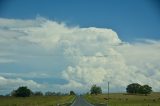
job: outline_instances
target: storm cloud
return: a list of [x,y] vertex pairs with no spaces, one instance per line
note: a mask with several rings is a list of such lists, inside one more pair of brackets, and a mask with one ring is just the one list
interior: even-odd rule
[[[114,30],[105,28],[99,28],[93,27],[83,28],[76,26],[71,27],[62,22],[58,22],[40,17],[35,18],[37,19],[29,20],[9,19],[1,18],[0,21],[0,92],[3,93],[2,89],[9,87],[13,84],[18,87],[20,85],[28,85],[32,88],[39,87],[39,89],[48,90],[52,87],[52,90],[56,90],[65,91],[72,89],[78,92],[84,92],[88,91],[91,85],[96,84],[102,86],[103,91],[107,91],[107,82],[110,81],[111,91],[114,92],[123,92],[128,84],[135,82],[142,84],[148,84],[152,86],[154,91],[159,91],[160,85],[160,64],[159,66],[160,58],[160,41],[158,41],[147,39],[142,39],[131,43],[122,41]],[[44,78],[56,78],[65,80],[65,84],[60,82],[55,84],[47,82],[47,79],[44,83],[34,81],[33,77]],[[30,75],[24,73],[35,73]]]

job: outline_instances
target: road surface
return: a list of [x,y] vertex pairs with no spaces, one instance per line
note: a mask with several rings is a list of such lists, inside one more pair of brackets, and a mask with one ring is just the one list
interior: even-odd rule
[[95,106],[89,103],[81,96],[77,96],[76,99],[71,106]]

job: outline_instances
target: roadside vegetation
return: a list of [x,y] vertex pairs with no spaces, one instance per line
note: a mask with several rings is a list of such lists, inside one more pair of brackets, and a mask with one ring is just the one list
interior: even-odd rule
[[12,91],[11,94],[10,94],[6,96],[0,96],[0,106],[70,106],[74,100],[75,99],[75,95],[74,91],[70,91],[69,93],[64,93],[66,94],[59,92],[51,92],[49,91],[43,94],[41,91],[32,92],[30,89],[25,86],[24,86],[17,88],[18,89]]
[[0,97],[0,106],[70,106],[70,105],[73,101],[75,97],[76,96],[71,95],[68,95],[64,96],[39,96],[23,97],[15,97],[11,96],[5,97],[7,96],[3,97]]
[[[91,86],[90,90],[91,91],[84,95],[84,97],[88,102],[89,102],[95,106],[160,106],[160,93],[156,93],[152,92],[152,87],[151,87],[148,85],[141,85],[137,83],[131,83],[133,84],[129,84],[126,88],[126,93],[115,93],[103,94],[101,87],[96,85]],[[25,86],[22,86],[14,90],[9,94],[5,96],[0,96],[0,106],[70,106],[73,102],[75,100],[76,94],[74,91],[71,91],[67,93],[55,92],[53,92],[49,91],[44,93],[40,91],[34,91],[34,92]]]
[[[129,84],[126,88],[126,93],[110,93],[108,99],[108,94],[102,94],[102,91],[97,93],[98,89],[102,89],[101,88],[96,86],[97,85],[93,85],[90,90],[90,93],[88,93],[85,95],[84,96],[85,99],[92,104],[94,104],[96,106],[108,106],[107,104],[109,104],[109,106],[156,106],[160,106],[160,93],[153,93],[152,91],[152,87],[151,87],[148,85],[141,85],[137,83],[131,83],[133,84]],[[94,91],[93,89],[94,87]]]
[[[160,106],[160,93],[152,93],[147,96],[138,94],[137,95],[133,95],[124,93],[125,94],[121,93],[111,93],[110,95],[109,102],[109,106]],[[95,105],[96,106],[107,106],[108,102],[108,97],[107,99],[108,94],[99,94],[97,95],[84,95],[85,99],[89,102]]]

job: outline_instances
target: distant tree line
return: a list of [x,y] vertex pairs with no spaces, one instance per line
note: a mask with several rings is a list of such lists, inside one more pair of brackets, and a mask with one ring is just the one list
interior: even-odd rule
[[[53,92],[47,91],[49,92],[45,92],[44,96],[59,96],[68,95],[72,95],[68,93],[55,92]],[[70,90],[70,92],[71,92],[71,91]],[[75,93],[74,94],[75,96]]]
[[14,90],[11,92],[11,96],[19,97],[23,97],[36,96],[57,96],[72,95],[76,95],[74,91],[70,91],[69,93],[53,92],[48,91],[44,93],[40,91],[34,91],[36,92],[31,91],[28,87],[27,89],[27,86],[22,86],[18,88],[19,89]]
[[152,87],[151,87],[148,85],[141,85],[137,83],[131,83],[133,84],[129,84],[126,89],[127,93],[134,94],[145,94],[146,95],[151,93],[152,91]]
[[[13,96],[18,97],[22,97],[37,96],[55,96],[70,95],[76,95],[74,91],[71,91],[68,93],[55,92],[51,92],[49,91],[44,93],[40,91],[34,91],[36,92],[31,91],[28,87],[27,89],[27,86],[22,86],[18,88],[17,89],[12,91],[10,95]],[[127,93],[132,94],[144,94],[146,95],[151,93],[152,91],[152,87],[151,87],[148,85],[141,85],[137,83],[131,83],[133,84],[129,84],[126,89]],[[101,94],[102,94],[102,90],[100,86],[94,85],[92,85],[90,89],[90,94],[96,94],[94,95]],[[87,94],[89,94],[88,92]]]

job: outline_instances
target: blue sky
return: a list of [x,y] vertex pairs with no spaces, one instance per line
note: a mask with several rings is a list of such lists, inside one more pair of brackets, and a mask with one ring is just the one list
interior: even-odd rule
[[87,27],[91,26],[96,27],[101,27],[110,28],[114,30],[118,33],[120,38],[125,41],[132,41],[136,39],[148,38],[151,39],[160,39],[160,9],[158,0],[121,0],[100,0],[102,1],[94,0],[2,0],[0,6],[1,4],[0,13],[0,17],[6,18],[27,19],[33,19],[38,15],[52,20],[56,20],[60,22],[64,22],[69,25],[73,26],[77,25],[81,27]]
[[110,81],[111,92],[125,92],[125,88],[128,84],[133,83],[147,84],[151,85],[154,91],[160,91],[160,64],[159,66],[160,58],[160,15],[159,0],[1,0],[0,3],[0,94],[5,94],[18,87],[23,85],[27,86],[33,90],[50,91],[56,91],[67,92],[73,90],[79,93],[83,92],[88,92],[90,87],[94,84],[101,86],[104,92],[107,91],[107,82]]

